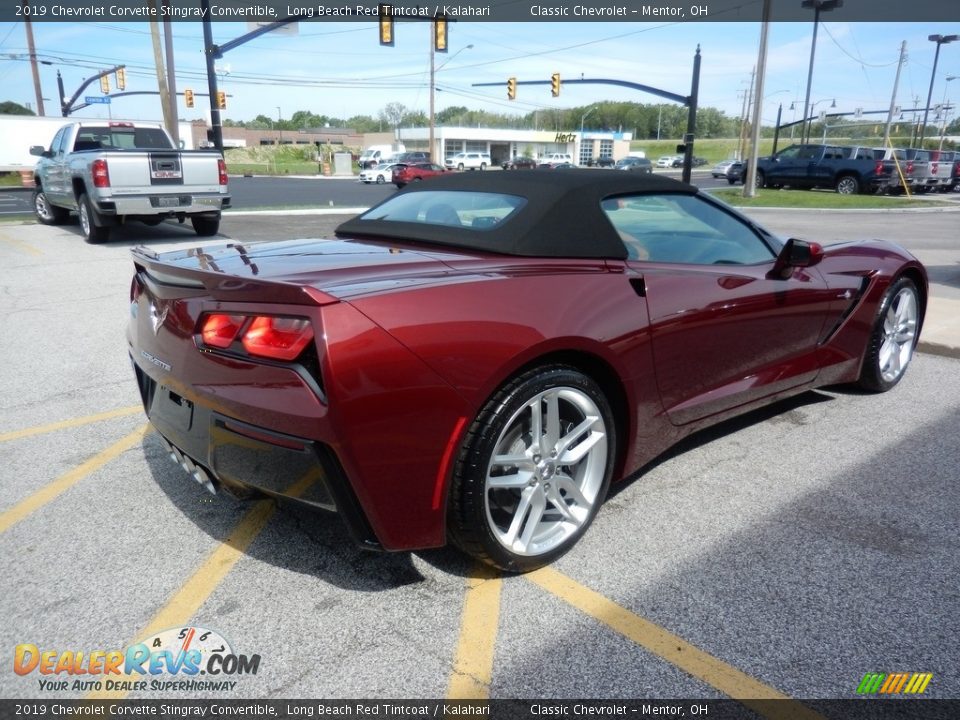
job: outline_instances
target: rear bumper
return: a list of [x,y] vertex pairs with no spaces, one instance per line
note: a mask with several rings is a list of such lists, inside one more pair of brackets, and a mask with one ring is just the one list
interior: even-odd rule
[[360,505],[341,464],[333,450],[326,443],[281,433],[234,419],[181,396],[152,379],[131,358],[142,400],[151,423],[167,444],[172,458],[203,485],[209,481],[241,497],[263,495],[304,505],[316,510],[338,515],[353,540],[363,549],[382,550],[381,545]]
[[[231,206],[231,196],[217,193],[192,193],[185,191],[178,194],[166,193],[159,195],[116,195],[96,199],[97,210],[101,215],[112,216],[138,216],[175,215],[182,214],[193,215],[218,212]],[[171,198],[176,198],[176,204],[168,204]]]

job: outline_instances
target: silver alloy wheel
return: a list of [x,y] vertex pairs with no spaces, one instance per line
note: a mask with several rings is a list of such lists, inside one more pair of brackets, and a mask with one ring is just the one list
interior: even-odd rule
[[903,374],[912,357],[916,335],[918,316],[918,306],[916,294],[912,287],[903,287],[892,300],[883,321],[883,339],[879,352],[878,358],[881,377],[887,382],[893,382]]
[[91,219],[89,215],[89,211],[86,202],[80,202],[78,212],[81,228],[85,237],[91,237]]
[[837,183],[836,189],[839,194],[856,194],[859,185],[857,181],[854,177],[848,175],[841,178]]
[[37,192],[35,199],[35,208],[38,216],[44,221],[49,222],[53,220],[54,218],[53,212],[43,192]]
[[557,387],[538,394],[513,415],[496,441],[493,456],[486,470],[484,493],[484,505],[489,528],[499,543],[510,552],[522,556],[539,556],[557,548],[589,520],[604,483],[608,453],[607,431],[601,411],[593,400],[581,390],[569,387]]

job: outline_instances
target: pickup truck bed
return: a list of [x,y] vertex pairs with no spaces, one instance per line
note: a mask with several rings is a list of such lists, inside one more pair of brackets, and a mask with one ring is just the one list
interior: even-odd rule
[[199,236],[214,235],[218,230],[222,209],[230,206],[225,163],[218,151],[177,151],[164,130],[158,125],[146,123],[107,123],[100,120],[67,124],[57,132],[49,148],[33,147],[30,152],[40,157],[35,173],[35,211],[40,222],[48,224],[63,222],[72,211],[78,214],[83,232],[88,242],[101,242],[108,239],[111,227],[135,219],[152,225],[171,218],[184,222],[188,217]]

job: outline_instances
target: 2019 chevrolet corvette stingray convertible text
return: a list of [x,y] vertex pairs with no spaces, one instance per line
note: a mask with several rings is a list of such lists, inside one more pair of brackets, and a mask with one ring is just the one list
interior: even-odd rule
[[[918,340],[928,294],[925,268],[904,250],[881,241],[832,245],[776,238],[749,219],[691,186],[658,176],[601,170],[590,172],[449,174],[412,186],[340,226],[333,239],[234,244],[157,254],[145,248],[135,249],[128,341],[146,413],[178,461],[207,486],[281,497],[339,513],[357,543],[391,551],[433,547],[451,540],[467,552],[502,569],[521,572],[549,563],[576,543],[595,517],[611,482],[629,476],[683,437],[707,425],[817,386],[854,382],[871,391],[890,390],[903,376]],[[288,488],[310,472],[321,479],[304,492]]]

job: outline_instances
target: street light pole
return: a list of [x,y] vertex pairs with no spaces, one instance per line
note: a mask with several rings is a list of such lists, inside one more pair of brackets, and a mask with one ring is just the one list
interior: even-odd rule
[[928,40],[936,43],[936,48],[934,61],[931,76],[927,100],[924,113],[923,122],[920,131],[918,147],[922,149],[926,126],[936,73],[939,54],[941,45],[949,43],[960,39],[960,35],[955,34],[947,36],[936,34],[928,36]]
[[810,98],[812,86],[812,75],[813,71],[820,13],[832,10],[843,5],[843,0],[803,0],[801,4],[804,9],[814,8],[814,22],[806,91],[804,107],[804,125],[800,143],[808,143],[810,124],[809,118],[810,108]]

